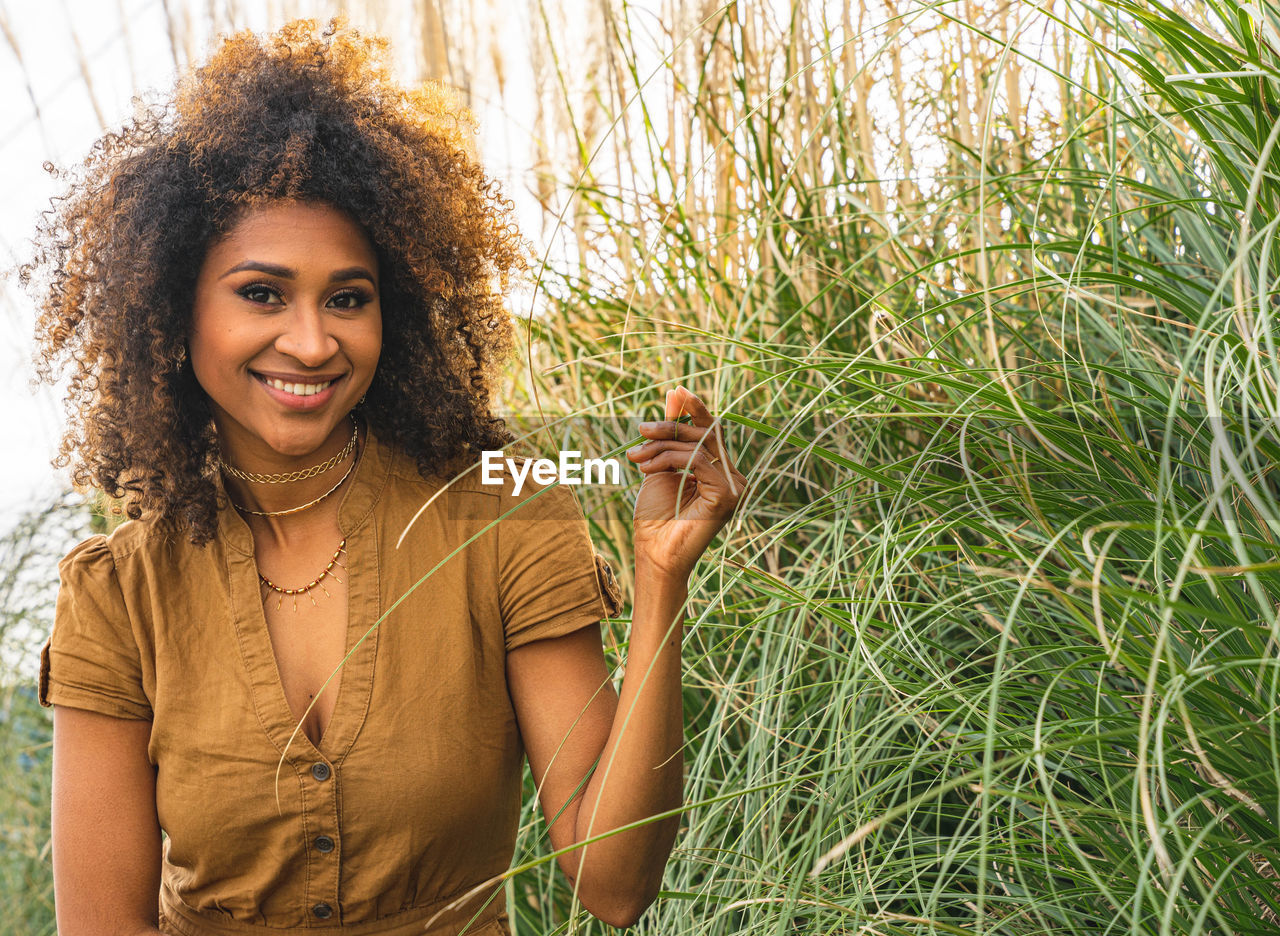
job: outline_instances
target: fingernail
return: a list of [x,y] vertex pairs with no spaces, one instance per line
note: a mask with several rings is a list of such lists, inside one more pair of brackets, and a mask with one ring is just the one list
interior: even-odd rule
[[630,449],[627,453],[629,455],[639,455],[642,451],[645,445],[641,444]]
[[641,431],[652,430],[657,427],[657,422],[647,421],[639,423],[639,428]]

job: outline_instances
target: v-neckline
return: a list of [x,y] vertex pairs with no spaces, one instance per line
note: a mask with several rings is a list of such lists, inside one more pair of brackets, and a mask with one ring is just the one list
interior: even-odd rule
[[363,726],[371,696],[379,630],[366,634],[381,612],[378,530],[372,511],[390,476],[393,454],[377,441],[372,429],[366,428],[366,443],[339,508],[339,526],[346,539],[347,628],[344,654],[350,653],[344,665],[332,715],[318,743],[312,742],[301,727],[286,697],[262,604],[252,534],[245,520],[229,505],[219,512],[219,536],[224,540],[229,604],[242,660],[250,680],[253,704],[260,724],[278,751],[290,762],[307,763],[322,759],[336,765],[346,756]]
[[[338,717],[343,698],[343,689],[348,683],[348,669],[358,656],[354,654],[347,660],[347,655],[354,643],[353,632],[358,629],[351,626],[354,620],[352,604],[353,574],[350,570],[344,577],[346,604],[346,624],[340,665],[341,669],[321,692],[336,692],[333,709],[318,740],[312,740],[303,726],[305,711],[301,717],[291,704],[285,690],[280,661],[267,617],[267,610],[264,602],[260,600],[255,606],[260,614],[260,621],[254,623],[254,630],[265,637],[266,651],[273,665],[273,687],[277,689],[292,723],[290,735],[297,731],[294,743],[299,739],[306,739],[317,752],[324,753],[327,748],[325,741],[332,737],[334,724]],[[254,564],[255,576],[258,570],[255,557]],[[348,553],[348,565],[354,567],[354,563],[350,562]]]

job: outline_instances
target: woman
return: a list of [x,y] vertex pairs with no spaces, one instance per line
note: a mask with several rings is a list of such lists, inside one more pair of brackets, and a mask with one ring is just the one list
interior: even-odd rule
[[667,393],[665,420],[641,426],[650,441],[628,454],[645,475],[635,510],[636,595],[626,674],[616,695],[604,663],[598,621],[618,608],[611,572],[593,554],[579,510],[563,487],[484,485],[469,467],[510,438],[490,412],[490,393],[512,340],[499,289],[520,266],[519,245],[500,196],[466,151],[464,112],[439,88],[406,94],[387,77],[383,44],[342,27],[297,23],[267,38],[238,34],[180,85],[175,100],[101,140],[41,229],[36,262],[23,273],[39,294],[43,373],[70,362],[70,424],[62,451],[77,480],[123,499],[132,522],[80,544],[64,560],[55,629],[42,657],[41,701],[54,707],[53,859],[60,934],[244,934],[334,928],[365,934],[508,933],[498,877],[511,863],[524,757],[527,753],[558,860],[586,909],[610,924],[629,926],[655,897],[678,823],[676,815],[605,834],[681,806],[680,615],[690,570],[734,508],[744,480],[729,463],[705,406],[684,388]]

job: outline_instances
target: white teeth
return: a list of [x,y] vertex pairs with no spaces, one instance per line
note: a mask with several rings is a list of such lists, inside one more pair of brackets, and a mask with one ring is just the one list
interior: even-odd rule
[[327,388],[333,381],[316,384],[288,383],[274,378],[264,378],[265,382],[272,387],[294,395],[305,396],[313,395]]

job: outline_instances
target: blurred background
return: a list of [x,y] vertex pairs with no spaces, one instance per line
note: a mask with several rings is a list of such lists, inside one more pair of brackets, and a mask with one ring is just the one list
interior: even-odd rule
[[[661,899],[635,928],[643,933],[1046,934],[1274,933],[1280,924],[1280,613],[1280,528],[1275,233],[1280,221],[1280,5],[1273,0],[772,0],[758,3],[495,0],[308,4],[159,0],[0,2],[1,241],[8,266],[22,262],[35,216],[56,192],[41,163],[75,164],[97,136],[129,115],[132,95],[163,89],[221,33],[338,12],[390,38],[405,82],[438,78],[460,88],[480,120],[480,156],[513,200],[535,261],[533,280],[510,296],[523,341],[506,396],[510,411],[570,420],[530,436],[532,447],[610,451],[669,386],[685,382],[724,415],[751,482],[743,509],[703,564],[692,592],[686,643],[686,816]],[[32,307],[11,279],[2,284],[5,334],[0,392],[10,438],[0,499],[0,907],[0,933],[53,933],[48,832],[48,718],[31,697],[36,652],[50,630],[55,560],[102,521],[48,464],[60,432],[57,388],[29,391]],[[545,859],[545,825],[530,808],[506,891],[516,933],[601,932]],[[582,490],[597,543],[630,589],[628,517],[635,488]],[[624,658],[628,619],[608,630],[610,661]]]

